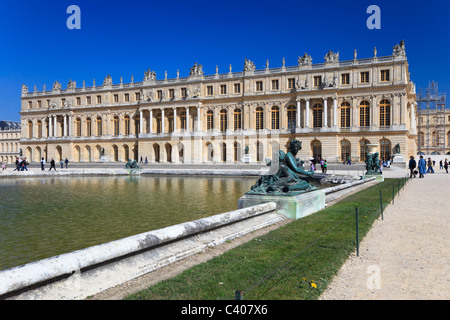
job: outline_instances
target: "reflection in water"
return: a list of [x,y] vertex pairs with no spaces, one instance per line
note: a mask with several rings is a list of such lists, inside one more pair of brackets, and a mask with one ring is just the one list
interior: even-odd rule
[[250,187],[257,180],[253,177],[196,177],[134,176],[100,177],[84,176],[82,177],[66,177],[11,179],[0,179],[0,270],[94,245],[188,221],[237,209],[237,201]]

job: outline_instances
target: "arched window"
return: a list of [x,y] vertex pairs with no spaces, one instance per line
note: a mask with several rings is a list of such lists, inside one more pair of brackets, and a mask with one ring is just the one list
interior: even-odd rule
[[386,99],[383,99],[380,103],[380,126],[390,126],[390,118],[391,114],[390,109],[390,101]]
[[263,124],[264,120],[264,116],[262,107],[257,107],[256,110],[255,114],[256,116],[256,130],[259,130],[264,129],[264,125]]
[[162,132],[162,114],[160,113],[158,114],[157,114],[155,118],[156,120],[156,133],[159,134]]
[[119,135],[119,118],[118,116],[114,116],[113,121],[114,135],[117,136]]
[[340,113],[341,127],[344,128],[349,128],[350,126],[350,103],[346,101],[345,101],[341,103]]
[[227,148],[226,143],[222,143],[222,162],[226,162],[227,160],[226,154],[227,152]]
[[297,113],[296,107],[294,105],[290,105],[289,107],[288,105],[287,111],[288,129],[291,130],[295,129],[297,125],[296,121]]
[[[124,118],[124,134],[126,135],[130,135],[130,118],[127,114]],[[127,158],[126,160],[128,160]]]
[[97,117],[96,122],[97,136],[101,136],[102,134],[102,121],[101,117]]
[[33,125],[32,121],[28,121],[28,138],[33,138]]
[[228,121],[227,115],[227,111],[225,109],[221,109],[223,110],[220,110],[220,131],[222,132],[226,132],[227,128],[227,119]]
[[174,132],[174,114],[172,111],[171,114],[170,112],[168,116],[169,124],[168,122],[169,127],[169,131],[167,132],[171,133]]
[[390,140],[386,139],[382,139],[381,141],[380,139],[380,156],[379,158],[381,162],[384,159],[390,159],[391,155],[391,144]]
[[349,141],[347,140],[342,140],[341,143],[341,161],[346,161],[351,155],[351,145]]
[[213,112],[212,110],[208,110],[207,113],[207,130],[209,131],[214,129],[214,117]]
[[87,118],[86,121],[86,136],[92,136],[92,123],[91,118]]
[[321,104],[315,104],[313,107],[313,127],[315,128],[319,128],[323,126],[323,108]]
[[321,142],[318,140],[313,140],[311,144],[312,154],[314,158],[319,159],[322,157],[322,149]]
[[423,132],[419,132],[418,135],[418,142],[419,146],[424,146],[424,134]]
[[277,130],[280,129],[279,109],[277,106],[273,106],[271,110],[272,126],[271,126],[273,130]]
[[81,128],[81,120],[80,118],[76,118],[76,136],[80,137],[82,135]]
[[433,146],[437,146],[438,144],[439,138],[439,134],[435,131],[433,131],[431,135],[431,145]]
[[238,142],[234,142],[234,162],[238,162],[241,157],[241,153],[240,144]]
[[134,119],[135,133],[135,134],[139,134],[140,132],[140,116],[136,116]]
[[367,101],[362,101],[359,108],[360,110],[360,127],[369,127],[370,125],[370,103]]
[[186,111],[183,111],[180,116],[181,125],[181,129],[182,131],[186,131],[187,127],[187,124]]
[[42,138],[42,122],[40,119],[37,123],[37,138]]
[[370,142],[368,140],[364,139],[360,141],[360,161],[363,162],[366,160],[367,155],[369,151],[368,145]]
[[241,130],[242,128],[242,118],[241,109],[237,108],[234,111],[234,130]]

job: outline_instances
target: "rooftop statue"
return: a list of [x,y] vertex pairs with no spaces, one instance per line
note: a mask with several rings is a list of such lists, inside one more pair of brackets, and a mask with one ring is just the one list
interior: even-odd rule
[[[255,185],[251,186],[251,190],[245,194],[252,194],[283,195],[295,195],[309,191],[317,190],[317,187],[311,185],[310,182],[313,178],[315,172],[305,170],[298,160],[295,157],[302,147],[300,141],[296,140],[292,140],[289,145],[289,151],[286,153],[280,150],[278,156],[278,169],[275,174],[265,175],[261,176]],[[271,166],[272,162],[268,161],[267,165]]]

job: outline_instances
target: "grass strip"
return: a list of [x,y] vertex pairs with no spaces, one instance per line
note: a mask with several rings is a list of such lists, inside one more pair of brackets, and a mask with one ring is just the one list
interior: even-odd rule
[[131,300],[234,300],[236,290],[241,290],[244,300],[315,300],[321,295],[351,253],[355,252],[356,240],[356,219],[355,208],[359,208],[359,239],[361,240],[381,213],[380,196],[381,191],[383,209],[392,201],[393,197],[405,183],[405,179],[385,179],[385,181],[351,195],[331,206],[309,216],[292,222],[246,243],[204,263],[197,265],[170,279],[165,280],[125,298]]

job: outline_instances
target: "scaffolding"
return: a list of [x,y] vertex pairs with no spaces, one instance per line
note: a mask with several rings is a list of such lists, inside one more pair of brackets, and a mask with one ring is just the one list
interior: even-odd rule
[[433,154],[446,154],[446,114],[450,114],[450,110],[446,112],[446,94],[438,92],[438,83],[434,81],[431,81],[427,89],[419,89],[419,93],[417,97],[417,108],[419,121],[418,126],[419,137],[418,146],[418,153],[430,155]]

